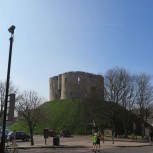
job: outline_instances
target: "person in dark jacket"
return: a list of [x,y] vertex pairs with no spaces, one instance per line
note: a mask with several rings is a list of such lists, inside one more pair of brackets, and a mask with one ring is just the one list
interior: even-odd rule
[[100,139],[101,135],[99,131],[97,134],[97,140],[96,145],[97,143],[98,147],[97,149],[99,150],[96,150],[100,152]]

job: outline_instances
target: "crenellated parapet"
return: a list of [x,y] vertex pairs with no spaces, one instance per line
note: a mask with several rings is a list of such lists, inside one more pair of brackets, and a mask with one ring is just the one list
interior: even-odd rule
[[67,72],[50,78],[50,100],[69,99],[75,99],[86,98],[95,97],[95,98],[100,100],[104,100],[104,79],[101,75],[97,75],[89,73],[77,71],[75,72]]

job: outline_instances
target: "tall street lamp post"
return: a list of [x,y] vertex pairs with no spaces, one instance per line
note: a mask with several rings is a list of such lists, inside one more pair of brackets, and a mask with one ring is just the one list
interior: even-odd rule
[[10,73],[11,65],[12,49],[14,37],[14,33],[15,27],[13,24],[8,30],[11,34],[11,36],[9,40],[10,40],[9,56],[8,61],[8,65],[7,76],[6,89],[5,100],[4,107],[3,122],[2,136],[1,140],[1,144],[0,153],[4,153],[5,151],[5,132],[6,124],[7,108],[8,97],[9,91],[9,87]]

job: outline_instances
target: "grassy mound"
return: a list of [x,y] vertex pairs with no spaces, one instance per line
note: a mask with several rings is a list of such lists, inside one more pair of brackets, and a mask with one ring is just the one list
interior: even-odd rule
[[[70,133],[77,134],[87,134],[91,133],[92,127],[90,123],[94,120],[96,124],[99,129],[110,128],[114,127],[113,126],[113,121],[115,121],[116,126],[115,128],[117,129],[118,133],[122,133],[124,131],[123,128],[123,119],[122,117],[123,109],[121,106],[114,104],[116,103],[102,101],[98,101],[90,99],[90,100],[85,99],[82,99],[78,100],[57,100],[49,102],[44,103],[42,106],[46,111],[46,115],[44,119],[40,125],[36,127],[34,131],[36,135],[37,134],[43,134],[43,130],[44,128],[48,128],[54,130],[55,130],[59,133],[62,129],[66,129],[70,131]],[[28,131],[27,125],[21,122],[17,122],[11,126],[10,129],[12,129]],[[129,126],[133,124],[133,123],[132,119],[137,120],[137,118],[132,116],[128,111],[126,115],[130,115],[130,117]]]

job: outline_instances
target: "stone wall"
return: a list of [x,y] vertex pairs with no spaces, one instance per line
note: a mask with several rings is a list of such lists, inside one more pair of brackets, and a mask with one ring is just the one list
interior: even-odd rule
[[95,98],[100,100],[104,100],[104,78],[100,75],[96,75],[94,74],[77,71],[75,72],[69,72],[61,74],[57,76],[52,77],[49,79],[50,83],[50,100],[69,99],[73,99],[88,98],[95,97]]

